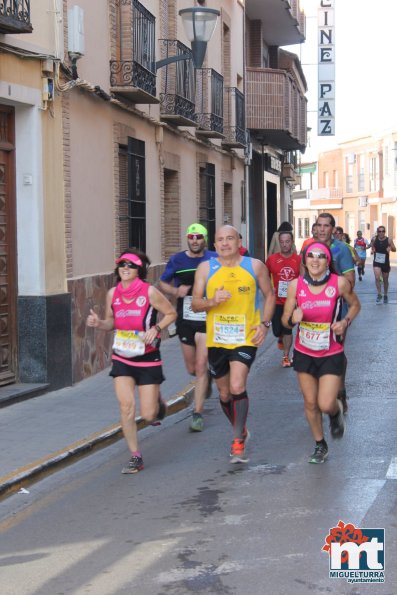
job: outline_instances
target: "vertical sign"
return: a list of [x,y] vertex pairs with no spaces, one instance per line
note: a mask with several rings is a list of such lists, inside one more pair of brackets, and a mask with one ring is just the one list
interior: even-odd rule
[[318,136],[335,136],[335,31],[334,20],[335,0],[320,0],[318,12]]

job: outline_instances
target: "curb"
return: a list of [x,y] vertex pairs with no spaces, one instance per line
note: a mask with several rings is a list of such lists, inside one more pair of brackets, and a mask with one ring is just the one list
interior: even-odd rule
[[[104,448],[114,443],[123,437],[121,426],[118,423],[111,426],[73,443],[55,452],[24,467],[19,468],[5,476],[0,477],[0,498],[10,495],[22,487],[29,484],[33,480],[37,480],[52,473],[58,468],[72,463],[78,458],[88,455],[100,448]],[[191,383],[180,392],[167,401],[167,417],[187,408],[191,403],[193,399],[195,383]],[[152,425],[139,416],[136,420],[138,428],[138,431]]]

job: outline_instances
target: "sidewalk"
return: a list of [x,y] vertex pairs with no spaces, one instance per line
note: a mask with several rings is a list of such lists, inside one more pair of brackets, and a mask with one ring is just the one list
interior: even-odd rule
[[[74,457],[79,456],[99,445],[120,439],[122,434],[119,422],[119,410],[113,387],[113,381],[107,369],[94,376],[75,385],[11,405],[1,409],[0,424],[1,447],[2,455],[0,459],[0,497],[5,493],[16,490],[31,479],[40,475]],[[161,388],[162,396],[169,404],[169,415],[189,406],[194,395],[194,384],[190,375],[186,372],[178,338],[176,336],[162,342],[161,349],[166,379]],[[145,427],[144,421],[140,419],[139,428]]]

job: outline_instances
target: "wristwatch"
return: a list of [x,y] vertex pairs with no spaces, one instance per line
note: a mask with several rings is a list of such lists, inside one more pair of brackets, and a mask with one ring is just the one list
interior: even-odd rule
[[261,321],[261,325],[262,323],[266,328],[270,328],[272,324],[272,322],[270,321]]
[[161,327],[157,324],[156,323],[155,328],[159,334],[160,332],[161,334],[162,330]]

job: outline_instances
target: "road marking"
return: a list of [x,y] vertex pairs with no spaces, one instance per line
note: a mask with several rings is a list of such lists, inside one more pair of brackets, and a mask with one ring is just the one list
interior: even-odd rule
[[386,474],[386,478],[389,479],[397,479],[397,457],[392,457],[391,462],[389,466],[388,470]]

